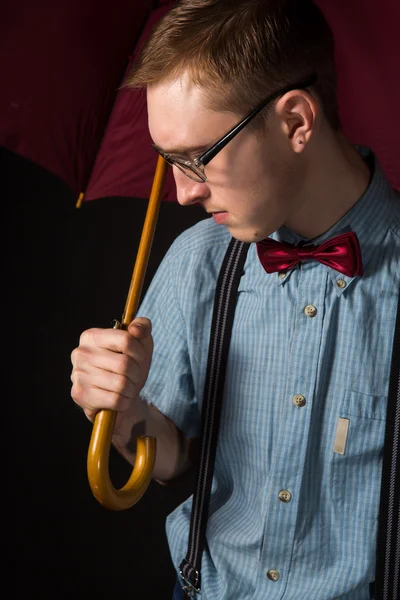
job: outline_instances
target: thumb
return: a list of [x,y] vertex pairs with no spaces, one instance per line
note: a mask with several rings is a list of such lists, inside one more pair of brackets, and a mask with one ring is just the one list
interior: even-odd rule
[[128,332],[134,337],[138,339],[143,340],[151,336],[152,324],[150,320],[144,317],[137,317],[129,324],[128,328]]

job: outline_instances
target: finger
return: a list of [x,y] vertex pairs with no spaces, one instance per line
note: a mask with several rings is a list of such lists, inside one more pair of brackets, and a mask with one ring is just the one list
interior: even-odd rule
[[140,349],[144,347],[142,342],[127,331],[115,329],[101,329],[93,328],[83,332],[80,338],[79,345],[80,348],[100,348],[112,351],[113,352],[126,354],[136,360],[140,359],[138,356]]
[[81,346],[75,349],[71,355],[71,360],[74,368],[85,371],[89,371],[92,366],[107,371],[126,376],[131,379],[134,384],[137,378],[134,372],[143,370],[143,365],[147,365],[148,357],[142,345],[135,339],[129,351],[129,354],[96,347],[91,347]]
[[131,401],[118,394],[97,388],[82,386],[78,383],[73,384],[71,391],[71,396],[76,405],[82,408],[88,418],[92,421],[99,410],[111,410],[117,412],[122,412],[129,409],[131,405]]
[[128,329],[129,333],[133,336],[143,341],[151,336],[152,330],[152,325],[151,321],[147,318],[143,317],[137,317],[129,324]]
[[144,317],[137,317],[129,324],[128,331],[139,342],[143,348],[146,354],[146,360],[149,365],[150,360],[151,361],[153,350],[152,324],[150,320]]
[[130,406],[132,399],[136,394],[136,385],[125,376],[98,369],[92,367],[89,372],[77,370],[73,371],[71,378],[73,385],[71,391],[71,395],[75,402],[86,409],[112,408],[114,410],[125,410]]

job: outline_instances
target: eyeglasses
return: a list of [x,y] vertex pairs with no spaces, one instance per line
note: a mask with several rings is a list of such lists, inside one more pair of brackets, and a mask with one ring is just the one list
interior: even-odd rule
[[291,85],[283,88],[269,96],[248,115],[200,156],[191,160],[186,160],[164,152],[158,148],[153,143],[153,147],[169,164],[178,168],[188,177],[197,182],[207,182],[207,177],[205,170],[205,166],[234,138],[257,114],[271,102],[291,91],[298,89],[305,89],[315,84],[317,80],[317,75],[313,74],[310,78],[295,85]]

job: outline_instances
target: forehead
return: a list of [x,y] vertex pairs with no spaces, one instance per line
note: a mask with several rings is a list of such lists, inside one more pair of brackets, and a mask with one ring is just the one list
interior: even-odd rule
[[147,93],[148,119],[149,128],[152,139],[160,148],[169,151],[188,148],[196,146],[200,147],[209,145],[214,139],[218,139],[236,123],[237,118],[232,113],[215,111],[209,108],[205,91],[191,82],[186,74],[179,78],[161,82],[148,86]]

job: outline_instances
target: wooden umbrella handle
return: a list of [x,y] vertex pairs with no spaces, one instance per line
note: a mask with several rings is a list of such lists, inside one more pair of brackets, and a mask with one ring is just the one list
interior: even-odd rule
[[[156,438],[143,436],[138,438],[137,443],[135,463],[132,473],[127,483],[120,490],[113,487],[109,474],[109,456],[117,412],[105,409],[97,413],[94,420],[87,460],[87,470],[90,487],[96,499],[106,508],[117,511],[128,509],[135,504],[144,494],[151,480],[156,456]],[[126,329],[136,313],[141,295],[160,207],[168,163],[160,156],[158,160],[136,260],[129,290],[121,323],[116,322],[115,328]]]

